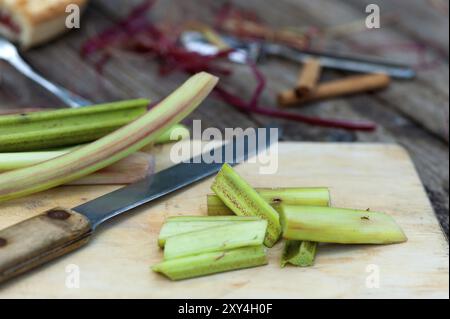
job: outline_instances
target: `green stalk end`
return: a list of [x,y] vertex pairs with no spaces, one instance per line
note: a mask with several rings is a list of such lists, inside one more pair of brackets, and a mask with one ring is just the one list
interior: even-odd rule
[[285,267],[287,264],[291,264],[295,266],[302,267],[309,267],[314,265],[318,245],[316,242],[300,241],[295,241],[287,240],[284,249],[281,261],[281,267]]
[[225,164],[217,175],[212,187],[212,189],[228,208],[232,210],[237,216],[256,216],[261,218],[267,220],[268,224],[267,231],[264,243],[268,247],[273,247],[280,237],[281,231],[281,227],[278,214],[273,207],[270,206],[245,180],[236,173],[230,165]]

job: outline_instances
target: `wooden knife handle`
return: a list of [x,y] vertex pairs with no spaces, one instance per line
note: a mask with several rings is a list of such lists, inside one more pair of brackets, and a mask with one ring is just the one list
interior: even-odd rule
[[72,251],[82,246],[88,242],[92,232],[91,224],[85,216],[70,210],[60,208],[56,208],[42,214],[22,222],[0,231],[0,283],[32,269],[49,261]]

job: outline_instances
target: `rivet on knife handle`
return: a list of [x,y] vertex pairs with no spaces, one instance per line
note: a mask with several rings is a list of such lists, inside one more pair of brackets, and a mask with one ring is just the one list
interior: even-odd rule
[[0,231],[0,283],[74,250],[82,246],[88,242],[91,235],[91,226],[89,221],[85,216],[70,210],[60,208],[56,208],[42,214]]

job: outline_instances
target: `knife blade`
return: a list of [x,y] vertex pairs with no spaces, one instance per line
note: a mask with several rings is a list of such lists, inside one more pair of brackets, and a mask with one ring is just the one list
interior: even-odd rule
[[[73,251],[87,244],[97,227],[109,220],[132,209],[161,198],[176,191],[200,181],[218,172],[224,163],[205,162],[201,154],[187,162],[183,162],[146,178],[140,181],[76,207],[72,209],[56,208],[42,214],[0,231],[0,283],[4,282],[58,257]],[[225,154],[233,154],[232,158],[226,161],[233,166],[247,160],[270,147],[278,138],[271,129],[265,129],[266,138],[262,139],[257,129],[253,135],[257,143],[249,143],[251,135],[240,135],[222,146],[210,152],[221,152],[223,158]],[[243,152],[237,149],[237,145],[243,145]]]
[[[298,63],[303,63],[311,58],[319,59],[322,66],[330,69],[360,73],[384,73],[389,75],[394,78],[408,80],[415,78],[416,73],[411,67],[370,57],[358,56],[349,56],[332,53],[318,52],[305,50],[301,51],[286,46],[268,42],[247,42],[228,36],[222,36],[222,38],[234,51],[229,54],[228,59],[233,62],[239,64],[247,64],[249,61],[256,62],[260,60],[265,56],[271,56],[283,58]],[[181,41],[183,45],[187,50],[208,56],[216,54],[220,51],[216,46],[208,42],[201,33],[192,31],[186,31],[181,36]]]

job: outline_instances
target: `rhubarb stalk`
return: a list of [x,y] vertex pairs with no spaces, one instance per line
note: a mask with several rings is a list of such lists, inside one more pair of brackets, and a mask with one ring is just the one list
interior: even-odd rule
[[62,109],[13,115],[0,116],[0,152],[16,152],[44,150],[59,147],[70,146],[90,142],[102,137],[127,124],[145,114],[150,101],[146,99],[139,99],[98,105],[75,109]]
[[92,143],[77,149],[63,156],[26,168],[0,174],[0,202],[24,196],[61,185],[90,174],[114,163],[137,151],[146,145],[154,141],[169,128],[178,123],[193,111],[208,95],[217,83],[218,79],[207,73],[199,73],[191,78],[183,85],[145,115],[124,127]]
[[164,224],[160,232],[158,240],[158,245],[162,248],[164,247],[166,242],[167,238],[183,234],[215,227],[228,225],[243,222],[260,220],[259,218],[253,217],[226,216],[202,217],[194,216],[196,217],[182,216],[177,217],[172,217],[167,219]]
[[396,223],[392,217],[384,213],[346,209],[322,207],[295,206],[281,205],[280,212],[284,238],[290,240],[307,241],[344,244],[389,244],[405,242],[407,238],[402,230]]
[[190,138],[190,133],[189,129],[185,126],[181,124],[177,124],[168,130],[158,138],[155,142],[155,144],[163,144],[175,142],[189,138]]
[[281,228],[277,211],[272,207],[241,177],[236,173],[230,165],[225,164],[217,176],[211,188],[220,199],[224,202],[226,206],[239,216],[256,216],[268,221],[266,237],[264,242],[267,247],[273,247],[280,237],[281,232]]
[[[272,189],[266,188],[256,188],[257,193],[274,208],[281,204],[312,206],[329,206],[330,202],[330,196],[328,188],[276,188]],[[221,216],[234,215],[233,211],[229,209],[217,195],[211,194],[207,196],[207,210],[209,216]]]
[[263,243],[267,227],[267,221],[262,220],[257,221],[241,222],[228,225],[210,228],[170,237],[166,241],[164,253],[164,260],[168,260],[172,259],[213,252],[230,250],[245,247],[262,245]]
[[268,264],[266,253],[264,246],[260,246],[248,247],[226,251],[221,251],[165,261],[152,267],[153,271],[163,274],[172,280],[180,280],[203,276],[211,274],[260,266]]

